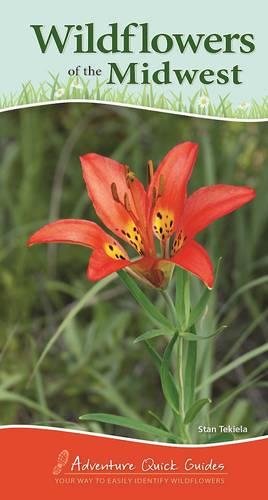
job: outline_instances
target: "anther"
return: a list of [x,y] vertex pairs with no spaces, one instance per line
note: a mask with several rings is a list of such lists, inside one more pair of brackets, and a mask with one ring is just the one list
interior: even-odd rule
[[153,187],[152,198],[152,207],[154,207],[156,203],[157,199],[157,191],[155,186]]
[[131,212],[131,207],[128,195],[129,194],[125,193],[124,198],[124,205],[127,211],[130,212]]
[[111,185],[111,190],[113,198],[116,202],[120,203],[120,201],[118,193],[116,184],[113,182]]
[[154,172],[154,169],[152,160],[149,160],[147,164],[148,178],[148,183],[150,184],[152,180]]
[[134,183],[135,177],[135,176],[134,172],[130,170],[128,166],[126,164],[125,168],[126,166],[126,182],[129,189],[131,184],[133,181]]

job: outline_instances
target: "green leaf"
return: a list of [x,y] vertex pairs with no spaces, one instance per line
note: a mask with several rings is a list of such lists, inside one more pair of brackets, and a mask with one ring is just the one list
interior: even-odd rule
[[[189,342],[187,346],[187,354],[185,368],[185,381],[188,381],[185,385],[185,398],[186,410],[193,404],[195,389],[196,379],[196,373],[197,351],[197,346],[196,342]],[[195,329],[193,325],[191,334],[196,336]]]
[[227,353],[221,361],[222,365],[226,364],[226,362],[230,360],[228,359],[234,358],[236,353],[240,351],[241,346],[253,332],[255,332],[256,328],[265,320],[268,315],[268,309],[265,309],[260,315],[255,318],[254,318],[252,322],[250,322],[245,330],[240,331],[238,335],[236,341],[233,342],[230,348]]
[[[162,363],[162,358],[159,354],[152,346],[149,340],[145,340],[145,345],[157,369],[160,375]],[[177,391],[175,383],[170,371],[168,371],[167,375],[168,381],[169,382],[167,382],[170,387],[174,386],[172,390],[173,392]],[[180,428],[179,426],[180,430],[182,425],[182,420],[179,414],[178,417],[178,421]],[[177,436],[177,438],[182,440],[181,436]],[[178,405],[179,407],[179,403],[178,401]]]
[[56,421],[64,422],[64,419],[46,407],[28,398],[14,392],[4,390],[0,390],[0,402],[11,402],[19,405],[20,407],[23,406],[31,410],[37,411],[39,413]]
[[255,386],[256,388],[258,383],[263,376],[267,374],[268,365],[268,361],[262,362],[264,363],[259,363],[257,368],[250,372],[245,378],[243,383],[239,384],[236,388],[231,390],[225,391],[219,399],[216,405],[214,405],[210,413],[218,415],[221,410],[225,414],[226,407],[231,404],[234,399],[244,391],[248,390],[249,388]]
[[144,310],[147,315],[155,322],[159,325],[163,326],[169,329],[172,329],[172,326],[168,319],[157,309],[143,292],[139,287],[136,282],[136,281],[131,278],[125,271],[118,271],[118,275],[138,303]]
[[211,295],[211,290],[207,288],[206,288],[201,297],[196,305],[192,310],[190,314],[189,321],[187,327],[188,328],[195,324],[200,317],[203,313],[208,303],[209,299]]
[[89,413],[91,414],[86,414],[79,417],[79,420],[88,421],[93,421],[97,422],[106,423],[138,431],[143,433],[147,433],[153,435],[157,437],[167,438],[174,437],[171,433],[163,429],[158,428],[148,424],[144,423],[141,421],[126,417],[119,416],[111,414],[97,413]]
[[153,412],[154,411],[149,410],[148,413],[150,415],[157,421],[161,428],[168,432],[169,432],[169,430],[166,426],[162,421],[158,415]]
[[160,375],[161,364],[162,362],[162,358],[155,349],[154,349],[149,341],[150,340],[145,340],[145,344],[148,351],[158,371]]
[[184,299],[185,320],[185,322],[186,326],[189,322],[190,313],[191,307],[190,288],[190,282],[189,275],[190,274],[186,273],[184,287],[183,295]]
[[207,398],[203,398],[195,402],[190,408],[187,412],[184,421],[184,423],[187,424],[191,423],[195,418],[197,415],[206,404],[211,403],[211,400]]
[[224,376],[228,373],[247,362],[264,353],[268,351],[268,342],[240,356],[230,363],[226,365],[211,375],[199,384],[196,388],[197,392],[198,391],[207,385],[212,383]]
[[164,353],[161,366],[160,374],[162,387],[164,395],[168,403],[175,412],[179,415],[179,397],[177,389],[173,378],[170,372],[170,364],[172,352],[175,343],[178,337],[178,333],[176,332],[167,346]]
[[166,336],[170,336],[174,334],[174,328],[173,331],[166,329],[167,330],[161,329],[152,329],[137,337],[134,341],[134,343],[138,343],[138,342],[142,341],[156,337],[163,335]]
[[100,371],[96,370],[93,366],[88,367],[88,375],[93,378],[91,385],[91,389],[93,393],[98,395],[102,397],[104,401],[114,408],[115,408],[118,413],[130,418],[138,419],[140,418],[138,414],[133,407],[128,404],[116,386],[113,382],[108,375],[106,376]]
[[[207,307],[209,299],[210,299],[212,290],[207,288],[206,288],[201,296],[201,297],[198,302],[192,310],[190,314],[189,321],[187,327],[188,328],[189,328],[197,322],[202,314],[204,313],[206,307]],[[215,284],[218,276],[219,270],[219,269],[222,258],[219,258],[216,266],[215,273]]]
[[219,443],[223,442],[234,441],[234,435],[231,433],[219,433],[221,434],[216,434],[210,438],[205,442],[208,444]]
[[264,275],[251,281],[237,289],[234,293],[226,302],[221,308],[219,312],[218,317],[219,317],[226,312],[226,311],[229,307],[238,297],[246,292],[251,289],[262,285],[268,282],[268,275]]
[[197,335],[190,332],[186,332],[182,334],[182,337],[187,340],[192,341],[196,341],[209,339],[214,337],[223,332],[227,327],[226,325],[222,325],[221,327],[217,329],[215,333],[205,336]]
[[70,323],[83,308],[104,288],[114,280],[114,276],[111,275],[98,282],[94,285],[91,288],[80,300],[76,302],[74,306],[64,318],[62,322],[61,322],[53,336],[50,338],[47,344],[37,362],[30,377],[28,384],[32,381],[33,378],[36,374],[40,366],[44,360],[46,356],[60,336],[65,330]]
[[177,312],[177,316],[181,326],[184,325],[185,321],[185,317],[184,296],[184,292],[186,277],[186,272],[180,268],[176,267],[175,274],[176,272],[176,288],[175,307]]

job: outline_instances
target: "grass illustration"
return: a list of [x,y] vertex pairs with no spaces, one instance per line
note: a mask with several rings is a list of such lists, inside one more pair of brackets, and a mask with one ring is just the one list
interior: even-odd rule
[[97,80],[93,85],[89,80],[79,77],[69,77],[66,81],[62,81],[59,75],[54,75],[50,73],[50,78],[46,81],[41,83],[36,87],[29,81],[22,85],[22,89],[18,92],[0,97],[0,109],[8,108],[30,104],[71,99],[76,100],[103,101],[155,108],[176,112],[197,114],[203,116],[226,117],[240,119],[259,119],[268,117],[268,95],[260,103],[255,100],[247,101],[241,101],[238,105],[234,105],[231,100],[229,94],[223,97],[219,96],[217,101],[211,99],[206,88],[198,90],[192,97],[185,97],[182,92],[175,93],[170,91],[166,93],[160,92],[154,86],[148,85],[144,86],[142,90],[133,90],[127,85],[123,86],[121,90],[108,86],[106,82]]

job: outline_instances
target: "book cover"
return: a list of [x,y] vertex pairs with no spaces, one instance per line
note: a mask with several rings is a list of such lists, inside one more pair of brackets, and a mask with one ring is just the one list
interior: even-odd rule
[[267,320],[267,269],[268,105],[266,57],[266,3],[259,0],[249,6],[241,1],[189,3],[167,0],[163,5],[152,2],[102,2],[94,5],[82,0],[69,4],[48,0],[43,5],[30,1],[25,4],[11,2],[2,8],[0,104],[0,291],[0,445],[1,495],[12,500],[21,495],[31,499],[135,498],[223,498],[237,494],[246,499],[256,494],[264,498],[268,419],[267,414]]

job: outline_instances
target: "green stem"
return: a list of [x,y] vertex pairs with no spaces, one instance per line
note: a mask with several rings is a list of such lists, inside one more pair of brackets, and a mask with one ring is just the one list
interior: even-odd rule
[[[186,414],[185,407],[184,381],[183,364],[183,359],[184,341],[183,337],[179,334],[178,341],[178,382],[180,397],[180,413],[182,422],[181,423],[182,430],[185,438],[185,441],[189,443],[192,442],[188,431],[187,425],[184,424],[185,414]],[[172,300],[169,294],[166,290],[162,290],[162,294],[168,306],[170,313],[175,329],[178,329],[178,321],[176,309]]]
[[178,342],[178,354],[179,374],[179,380],[180,400],[180,411],[183,421],[185,417],[185,404],[184,391],[183,362],[183,337],[179,335]]
[[183,431],[186,442],[187,443],[191,443],[191,438],[188,429],[188,425],[184,424],[185,414],[186,416],[185,401],[184,383],[183,362],[184,341],[183,337],[179,335],[178,340],[178,379],[180,398],[180,412],[183,424]]
[[171,316],[175,329],[179,328],[178,327],[178,322],[176,310],[173,302],[169,294],[166,290],[161,290],[163,296],[168,306]]

